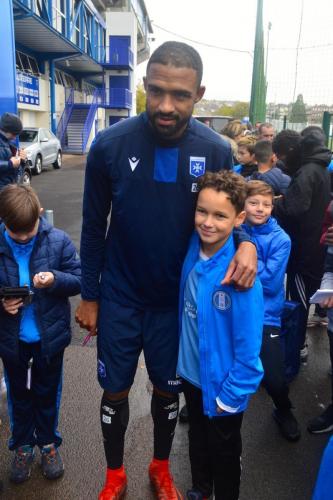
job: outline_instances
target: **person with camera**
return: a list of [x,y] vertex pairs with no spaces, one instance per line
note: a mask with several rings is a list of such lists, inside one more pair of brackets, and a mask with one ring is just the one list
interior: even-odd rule
[[18,116],[14,114],[5,112],[0,119],[0,190],[4,188],[6,185],[15,183],[19,176],[21,164],[27,158],[25,150],[18,149],[14,141],[21,132],[23,128],[22,122]]

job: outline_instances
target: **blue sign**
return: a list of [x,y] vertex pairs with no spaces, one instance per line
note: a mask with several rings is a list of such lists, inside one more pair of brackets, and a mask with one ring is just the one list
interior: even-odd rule
[[17,100],[18,104],[23,104],[38,105],[40,104],[39,95],[39,78],[17,71],[16,78]]

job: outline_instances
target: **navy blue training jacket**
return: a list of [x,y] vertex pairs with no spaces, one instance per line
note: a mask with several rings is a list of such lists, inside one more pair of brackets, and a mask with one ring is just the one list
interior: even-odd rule
[[[197,180],[206,170],[215,171],[232,168],[231,146],[216,133],[196,120],[191,118],[188,128],[179,140],[171,143],[162,142],[154,133],[144,113],[136,117],[125,120],[99,133],[90,150],[87,161],[83,208],[83,221],[81,243],[82,277],[82,298],[88,300],[111,299],[120,304],[136,307],[148,307],[159,309],[177,307],[181,268],[193,227],[196,198]],[[107,220],[112,204],[110,225],[107,233]],[[251,239],[245,234],[244,240]]]
[[[35,274],[42,271],[51,271],[55,277],[55,283],[48,289],[33,289],[34,293],[33,300],[35,308],[35,317],[41,336],[41,344],[42,356],[49,357],[64,349],[71,341],[71,321],[69,297],[80,293],[81,277],[80,259],[74,246],[67,234],[60,230],[52,227],[45,219],[41,218],[30,260],[30,279],[32,284],[32,279]],[[18,362],[18,349],[21,312],[15,315],[8,315],[0,304],[0,356],[8,360]],[[5,226],[1,223],[0,228],[0,286],[19,286],[19,270],[11,249],[4,236]]]

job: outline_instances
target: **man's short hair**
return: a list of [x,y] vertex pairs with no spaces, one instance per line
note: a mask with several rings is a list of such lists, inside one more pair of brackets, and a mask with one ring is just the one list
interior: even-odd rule
[[244,210],[244,207],[246,195],[246,181],[242,176],[230,171],[223,170],[219,172],[206,172],[205,175],[200,178],[198,184],[198,188],[199,192],[207,187],[218,192],[222,192],[226,193],[237,214]]
[[287,156],[290,151],[296,149],[299,145],[301,140],[301,136],[298,132],[289,129],[285,129],[278,133],[274,139],[272,144],[273,152],[280,156],[282,155]]
[[247,149],[247,150],[251,155],[254,154],[254,151],[257,140],[256,137],[249,135],[248,135],[238,141],[238,148],[243,147]]
[[197,51],[191,46],[182,42],[172,41],[167,41],[160,46],[154,51],[149,60],[147,66],[147,74],[151,64],[155,64],[170,65],[179,68],[189,68],[194,70],[197,74],[198,87],[200,86],[203,73],[203,65],[201,57]]
[[271,123],[267,122],[263,123],[261,123],[258,129],[260,135],[262,133],[262,129],[265,128],[274,128],[274,127]]
[[40,203],[36,193],[30,186],[11,184],[3,188],[0,192],[0,217],[8,229],[14,233],[29,232],[33,229],[40,215]]
[[254,149],[255,158],[258,163],[268,163],[271,158],[273,154],[272,143],[271,141],[267,140],[260,140],[255,144]]
[[256,180],[252,180],[247,182],[246,187],[246,198],[253,196],[259,195],[268,196],[272,197],[272,201],[274,197],[274,191],[272,187],[268,184],[262,181]]

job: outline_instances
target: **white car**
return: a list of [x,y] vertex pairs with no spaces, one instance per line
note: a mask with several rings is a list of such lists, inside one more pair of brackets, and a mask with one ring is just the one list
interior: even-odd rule
[[62,154],[60,141],[58,139],[52,132],[44,128],[24,128],[19,137],[20,148],[25,149],[27,153],[27,159],[34,174],[38,175],[41,174],[43,166],[51,165],[52,164],[55,169],[61,168],[62,162]]

